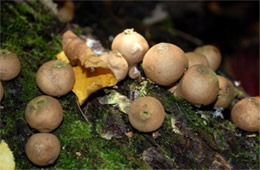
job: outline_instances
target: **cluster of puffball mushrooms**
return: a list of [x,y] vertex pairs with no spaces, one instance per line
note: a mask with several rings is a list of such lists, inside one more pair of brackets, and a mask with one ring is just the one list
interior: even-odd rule
[[[156,44],[150,48],[144,37],[132,29],[126,29],[115,37],[112,43],[112,51],[106,52],[99,56],[108,66],[112,71],[118,81],[124,80],[127,75],[133,79],[142,80],[141,74],[137,66],[141,62],[146,77],[156,84],[166,87],[174,95],[184,99],[197,107],[205,106],[211,104],[216,107],[228,108],[235,95],[234,87],[231,81],[226,78],[215,73],[221,62],[221,53],[214,45],[205,45],[197,48],[192,52],[185,53],[182,49],[173,44],[164,42]],[[27,105],[25,111],[25,119],[31,128],[35,129],[39,132],[31,136],[27,142],[25,149],[28,158],[35,164],[41,166],[46,166],[55,162],[59,155],[60,151],[60,143],[57,137],[50,133],[59,127],[63,119],[63,110],[61,104],[55,97],[63,96],[72,90],[75,80],[74,72],[71,65],[62,60],[52,60],[43,64],[38,70],[36,76],[36,84],[45,95],[39,96],[30,101]],[[158,129],[163,123],[165,116],[165,111],[160,101],[153,97],[145,96],[137,99],[131,105],[128,114],[129,121],[134,128],[142,132],[152,132]],[[251,97],[243,99],[234,105],[231,112],[231,118],[237,127],[250,132],[256,132],[260,131],[260,115],[259,111],[260,105],[260,97]],[[0,50],[0,80],[5,81],[13,79],[19,74],[21,66],[19,61],[16,55],[6,50]],[[66,50],[63,46],[66,56],[69,52],[78,54],[83,52],[76,49]],[[3,98],[4,92],[2,84],[0,81],[0,102]]]
[[[215,74],[215,72],[221,64],[221,54],[218,48],[212,45],[206,45],[198,47],[193,51],[185,53],[181,48],[173,44],[164,42],[156,44],[150,48],[144,37],[132,29],[126,29],[115,37],[112,43],[112,50],[115,50],[120,53],[124,57],[128,64],[128,76],[134,79],[139,79],[141,75],[139,70],[136,67],[138,63],[142,61],[142,67],[147,78],[157,84],[165,87],[176,96],[186,100],[195,106],[199,107],[212,104],[216,108],[220,107],[224,109],[228,108],[235,96],[235,91],[232,82],[223,76]],[[142,132],[150,132],[154,131],[160,127],[164,120],[164,110],[159,100],[153,97],[141,97],[132,103],[128,114],[129,120],[133,127]],[[250,97],[242,100],[235,104],[231,112],[231,117],[236,126],[246,131],[252,132],[256,132],[260,131],[260,97]]]
[[[26,154],[30,161],[37,165],[42,166],[46,166],[51,164],[55,162],[59,155],[60,151],[60,143],[57,137],[49,132],[55,130],[61,123],[63,119],[63,110],[62,106],[58,100],[50,96],[61,96],[66,94],[71,91],[75,80],[74,76],[74,72],[71,66],[64,61],[56,60],[51,60],[51,61],[44,63],[39,69],[36,76],[36,80],[37,84],[41,91],[47,95],[38,96],[30,101],[27,105],[25,109],[25,119],[31,128],[36,129],[39,133],[32,135],[29,139],[26,144],[25,149]],[[7,81],[12,79],[16,77],[20,73],[21,65],[19,60],[17,56],[13,53],[7,50],[0,50],[0,103],[4,96],[4,90],[1,81]]]
[[39,166],[46,166],[54,163],[58,157],[60,153],[60,142],[56,136],[50,133],[52,131],[59,127],[63,119],[63,110],[62,106],[58,100],[53,97],[57,97],[62,96],[68,93],[72,90],[75,79],[74,70],[73,72],[72,66],[68,64],[64,61],[58,60],[52,60],[43,64],[38,70],[36,76],[36,81],[37,85],[43,93],[48,95],[38,96],[29,102],[26,107],[25,112],[25,118],[30,127],[40,132],[35,134],[30,137],[25,147],[26,154],[30,161]]

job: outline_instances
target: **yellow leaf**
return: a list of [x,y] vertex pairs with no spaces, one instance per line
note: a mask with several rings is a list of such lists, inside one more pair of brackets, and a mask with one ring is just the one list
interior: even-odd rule
[[61,51],[59,54],[58,53],[56,57],[58,60],[62,60],[66,62],[67,63],[69,63],[69,61],[64,52],[65,51]]
[[14,157],[12,152],[4,140],[3,139],[0,143],[0,170],[14,170],[15,168],[15,164]]
[[[84,102],[88,97],[90,95],[100,89],[106,87],[115,85],[117,82],[117,80],[113,73],[106,65],[102,60],[97,57],[99,56],[89,56],[91,57],[87,58],[84,66],[74,66],[73,68],[75,75],[75,83],[72,90],[78,98],[80,104],[83,104]],[[69,62],[63,51],[57,55],[57,59],[63,60],[67,62]]]

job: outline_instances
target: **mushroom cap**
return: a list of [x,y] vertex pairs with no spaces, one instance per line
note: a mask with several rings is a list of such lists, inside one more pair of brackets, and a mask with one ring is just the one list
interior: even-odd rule
[[226,108],[229,106],[233,99],[235,94],[234,93],[234,87],[231,81],[226,78],[222,76],[220,76],[218,75],[219,86],[219,90],[217,100],[214,105],[215,107],[219,107]]
[[162,124],[164,120],[165,116],[165,112],[163,107],[159,100],[155,99],[157,98],[146,96],[148,97],[143,97],[139,98],[131,104],[130,109],[128,115],[129,120],[132,126],[136,129],[142,132],[150,132],[154,131],[159,128]]
[[185,54],[186,58],[187,56],[188,62],[188,67],[190,67],[194,65],[201,64],[206,66],[209,67],[209,63],[206,57],[202,54],[195,52],[188,52],[186,53]]
[[114,39],[112,43],[111,49],[119,51],[121,53],[128,63],[128,65],[129,67],[138,63],[142,61],[143,58],[149,47],[148,43],[147,42],[143,36],[136,32],[132,29],[127,29],[117,35]]
[[221,53],[218,48],[212,45],[203,45],[205,46],[198,47],[193,51],[204,55],[207,59],[209,63],[209,67],[213,70],[216,71],[219,67],[221,63],[222,57]]
[[157,84],[165,86],[169,86],[171,85],[179,79],[183,74],[185,70],[188,66],[188,61],[182,49],[181,49],[175,45],[168,43],[159,43],[150,48],[146,54],[145,55],[143,61],[143,68],[146,76],[150,79]]
[[0,103],[3,98],[4,93],[4,89],[1,81],[0,82]]
[[7,50],[0,50],[0,80],[4,80],[5,81],[10,80],[14,78],[19,74],[21,69],[21,65],[19,60],[17,56],[13,53]]
[[179,90],[180,96],[191,103],[195,105],[207,105],[212,103],[216,100],[219,89],[219,84],[217,76],[215,72],[211,69],[203,65],[195,65],[191,67],[185,73],[178,86],[177,91]]
[[246,98],[241,100],[237,103],[236,103],[232,109],[231,114],[231,118],[235,125],[241,129],[242,129],[249,132],[255,132],[260,131],[260,100],[254,97],[249,97],[251,98]]
[[128,71],[128,64],[124,57],[117,51],[110,51],[112,52],[103,53],[100,57],[108,66],[111,69],[115,76],[118,81],[120,81],[124,79],[127,75]]
[[52,60],[45,63],[41,66],[37,72],[36,79],[37,84],[41,91],[51,96],[61,96],[66,94],[72,90],[75,81],[75,77],[74,72],[71,66],[64,61],[60,60]]
[[54,135],[50,133],[39,133],[32,135],[27,142],[25,148],[25,152],[29,160],[35,164],[41,166],[45,166],[53,164],[58,157],[60,152],[60,143],[57,137]]
[[30,127],[31,127],[41,132],[48,132],[52,131],[58,127],[61,123],[63,119],[63,110],[61,105],[59,101],[56,99],[52,97],[43,95],[44,96],[39,96],[30,101],[27,105],[25,111],[25,118]]

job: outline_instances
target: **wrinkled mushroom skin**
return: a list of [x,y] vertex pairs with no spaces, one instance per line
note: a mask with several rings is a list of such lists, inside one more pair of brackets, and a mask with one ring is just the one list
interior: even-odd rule
[[132,29],[127,29],[117,35],[113,40],[111,49],[119,51],[121,53],[128,63],[129,68],[134,65],[142,61],[144,55],[147,51],[149,47],[148,43],[147,42],[143,36],[136,32]]
[[209,67],[209,63],[206,57],[203,55],[199,53],[193,52],[189,52],[185,53],[186,58],[187,56],[188,62],[188,67],[190,67],[194,65],[201,64],[206,66]]
[[207,59],[209,63],[209,67],[214,71],[216,71],[219,67],[221,63],[222,57],[222,56],[218,48],[212,45],[206,45],[199,47],[194,50],[194,52],[200,53],[200,54],[204,55]]
[[234,87],[231,81],[226,78],[222,76],[218,76],[219,86],[219,90],[217,100],[215,104],[214,105],[215,107],[219,107],[226,108],[229,106],[233,99],[235,94],[234,93]]
[[57,137],[52,134],[48,133],[39,133],[32,135],[27,142],[25,148],[25,152],[29,160],[35,164],[41,166],[47,166],[53,164],[58,157],[60,152],[60,143]]
[[167,43],[159,43],[150,48],[146,54],[145,55],[143,61],[143,68],[146,76],[151,80],[157,84],[164,86],[170,86],[177,81],[181,77],[188,66],[188,61],[182,49],[173,44]]
[[124,79],[127,75],[128,71],[128,64],[127,62],[119,52],[115,51],[110,51],[112,52],[103,53],[100,57],[108,66],[112,71],[118,81],[120,81]]
[[14,78],[19,74],[21,69],[21,65],[19,60],[17,56],[14,54],[7,50],[0,50],[0,80],[4,80],[5,81],[10,80]]
[[74,72],[71,66],[65,62],[60,60],[52,60],[45,63],[41,66],[37,72],[36,79],[37,84],[41,91],[48,95],[53,96],[61,96],[66,94],[72,90],[74,84],[75,78]]
[[0,82],[0,103],[2,101],[4,94],[4,90],[1,80]]
[[141,97],[132,103],[128,114],[129,120],[132,126],[136,129],[142,132],[150,132],[154,131],[160,127],[164,121],[165,113],[164,109],[160,101],[153,97]]
[[30,101],[26,107],[25,112],[25,118],[30,127],[35,129],[39,131],[40,132],[48,132],[52,131],[58,127],[61,123],[63,119],[63,110],[61,105],[59,101],[56,99],[52,97],[48,96],[39,96]]
[[251,132],[259,132],[260,130],[260,102],[259,98],[251,97],[250,98],[246,98],[241,100],[237,103],[236,103],[232,109],[231,114],[231,118],[235,125],[239,128],[246,131]]
[[190,67],[184,75],[180,82],[178,87],[177,87],[176,91],[177,96],[181,97],[193,104],[198,106],[203,105],[208,105],[212,103],[216,100],[219,89],[219,84],[217,76],[215,72],[211,69],[203,65],[195,65],[191,67]]

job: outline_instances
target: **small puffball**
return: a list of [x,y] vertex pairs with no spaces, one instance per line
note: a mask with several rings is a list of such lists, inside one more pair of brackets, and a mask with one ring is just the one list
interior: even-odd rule
[[19,74],[21,69],[21,65],[19,60],[17,56],[9,51],[4,49],[5,50],[0,50],[0,80],[2,80],[6,81],[10,80],[14,78]]
[[221,63],[222,57],[221,53],[218,48],[212,45],[203,45],[205,46],[198,47],[193,51],[201,54],[204,55],[207,59],[209,63],[209,67],[214,71],[216,71],[219,67]]
[[49,96],[43,95],[44,96],[39,96],[30,101],[27,105],[25,111],[25,119],[31,128],[33,128],[41,132],[50,132],[57,128],[61,123],[63,119],[63,110],[61,105],[59,101],[58,100],[54,98]]
[[38,70],[36,76],[36,82],[38,86],[41,90],[43,92],[46,94],[53,96],[61,96],[66,94],[70,92],[72,89],[75,81],[75,77],[74,72],[70,64],[68,64],[65,62],[61,60],[52,60],[43,64]]
[[219,84],[217,76],[215,72],[211,69],[210,68],[203,65],[194,65],[187,70],[181,80],[174,93],[175,95],[185,99],[186,100],[194,105],[198,106],[203,105],[208,105],[212,103],[216,100],[218,94],[219,88]]
[[234,97],[234,87],[231,81],[226,78],[222,76],[218,76],[219,86],[219,90],[217,99],[214,105],[214,107],[218,107],[227,108],[230,104],[232,101]]
[[246,98],[241,100],[237,103],[236,103],[232,109],[231,114],[231,118],[235,125],[241,129],[242,129],[249,132],[259,132],[260,130],[260,99],[257,97],[249,97],[251,98]]
[[151,80],[157,84],[165,86],[170,86],[174,83],[179,79],[180,79],[184,72],[188,66],[188,61],[182,49],[177,46],[173,44],[167,43],[159,43],[150,48],[145,55],[143,61],[143,68],[146,76]]
[[118,81],[120,81],[124,79],[127,75],[128,71],[128,64],[124,57],[117,51],[110,51],[112,52],[103,53],[100,57],[108,66],[112,71]]
[[209,63],[206,57],[202,54],[194,52],[188,52],[186,53],[185,54],[186,58],[187,56],[188,62],[188,67],[190,67],[194,65],[201,64],[206,66],[209,67]]
[[131,124],[134,128],[142,132],[151,132],[156,130],[161,126],[163,122],[165,117],[165,113],[164,108],[160,101],[154,97],[146,96],[145,97],[141,97],[139,98],[131,104],[130,109],[128,113],[128,117]]
[[143,58],[149,47],[148,43],[147,42],[143,36],[136,32],[132,29],[127,29],[117,35],[114,39],[112,43],[111,49],[119,51],[121,53],[128,63],[128,66],[131,67],[132,65],[136,65],[137,63],[141,62]]
[[25,152],[29,160],[35,164],[39,166],[46,166],[50,165],[54,163],[58,157],[60,153],[60,142],[58,138],[54,135],[50,133],[38,133],[33,135],[32,135],[27,142],[25,148]]

